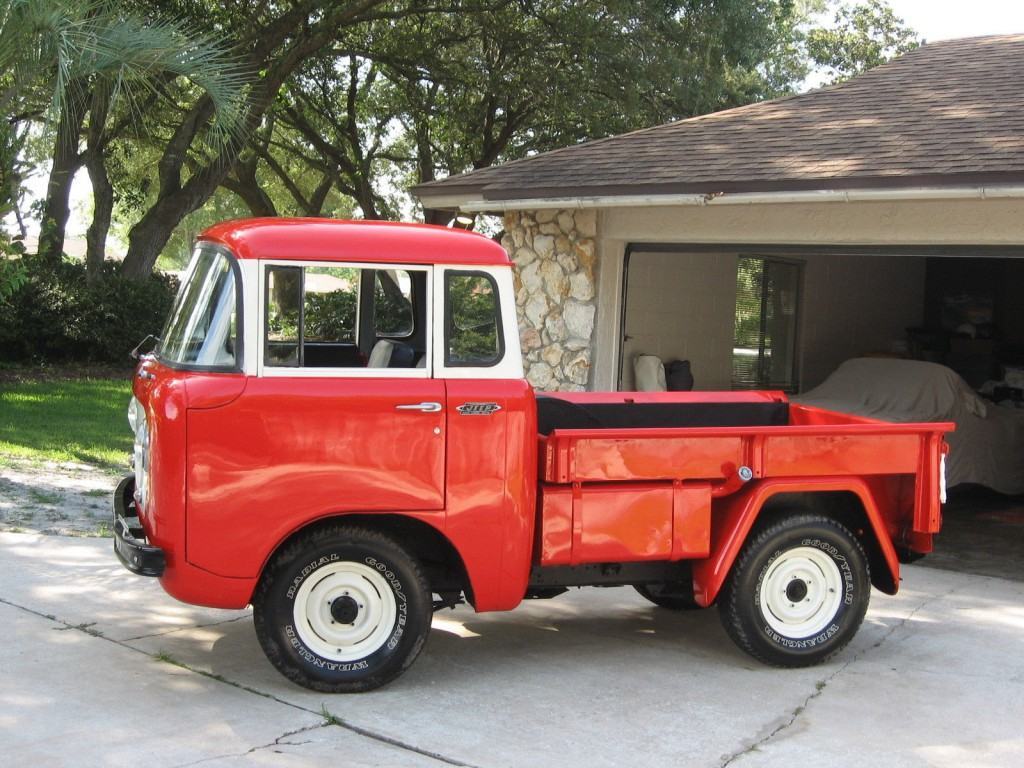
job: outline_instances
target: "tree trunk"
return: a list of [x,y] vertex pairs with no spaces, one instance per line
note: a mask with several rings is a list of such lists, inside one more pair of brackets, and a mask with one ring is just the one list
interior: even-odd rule
[[320,183],[314,191],[309,201],[307,209],[308,215],[313,216],[322,216],[323,208],[328,195],[333,185],[333,179],[328,175],[324,175]]
[[83,159],[78,150],[79,139],[87,110],[88,100],[83,84],[68,86],[68,94],[60,118],[55,136],[52,163],[41,225],[38,252],[43,261],[52,266],[59,265],[63,254],[66,227],[70,212],[69,203],[71,187],[75,173],[81,168]]
[[252,158],[237,161],[234,170],[234,177],[230,176],[225,177],[221,186],[237,195],[249,209],[252,215],[258,217],[275,217],[279,215],[273,200],[259,184],[256,173],[258,156],[254,154]]
[[104,133],[110,104],[109,90],[101,84],[94,92],[90,108],[85,163],[92,187],[94,206],[92,220],[86,234],[86,276],[89,283],[97,282],[102,273],[106,243],[111,221],[114,198],[113,188],[105,168],[104,143]]
[[[326,4],[320,18],[313,24],[300,23],[308,13],[303,4],[284,13],[276,20],[259,31],[251,56],[254,70],[264,72],[250,90],[248,98],[245,138],[233,142],[182,184],[181,171],[190,150],[213,114],[211,101],[204,97],[188,112],[164,150],[158,165],[160,185],[157,199],[129,233],[129,247],[121,271],[127,277],[141,279],[150,274],[162,249],[181,220],[208,200],[235,164],[243,143],[248,143],[285,81],[309,57],[318,52],[345,29],[373,17],[385,0],[360,0],[350,3]],[[420,13],[416,8],[395,12],[395,17]]]
[[94,206],[92,221],[86,233],[86,275],[88,283],[93,283],[101,277],[105,254],[106,242],[110,226],[113,206],[113,188],[108,177],[102,151],[89,154],[86,160],[86,166],[92,186]]
[[183,192],[158,200],[130,230],[128,252],[122,264],[121,271],[126,277],[136,280],[142,280],[151,274],[159,256],[174,230],[181,220],[208,199],[209,194],[187,195]]

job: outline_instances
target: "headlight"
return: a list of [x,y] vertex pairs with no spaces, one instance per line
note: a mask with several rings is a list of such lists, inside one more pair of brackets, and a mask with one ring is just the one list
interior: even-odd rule
[[127,415],[130,428],[134,434],[137,430],[138,424],[144,417],[141,404],[133,395],[130,400]]
[[149,454],[150,442],[148,426],[144,412],[137,414],[136,419],[137,428],[135,434],[133,462],[135,471],[136,486],[135,497],[139,508],[145,508],[149,493]]

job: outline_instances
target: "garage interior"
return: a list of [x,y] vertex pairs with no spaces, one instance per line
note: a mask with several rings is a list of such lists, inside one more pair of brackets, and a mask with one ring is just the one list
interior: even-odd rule
[[[667,366],[676,360],[688,360],[695,390],[752,388],[783,389],[798,397],[820,385],[844,360],[860,357],[895,358],[934,362],[952,369],[993,408],[1024,425],[1024,252],[990,246],[924,250],[914,248],[818,249],[810,247],[639,244],[626,247],[623,285],[619,389],[636,389],[632,363],[640,355],[657,355]],[[950,490],[943,531],[927,564],[993,576],[1024,578],[1024,495],[1004,495],[978,484],[963,483]],[[757,284],[751,297],[750,273]]]

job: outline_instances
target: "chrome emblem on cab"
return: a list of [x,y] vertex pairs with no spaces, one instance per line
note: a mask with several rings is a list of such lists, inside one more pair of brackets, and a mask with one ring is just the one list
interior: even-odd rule
[[475,415],[490,415],[500,410],[501,406],[493,402],[468,402],[461,405],[456,408],[459,414],[472,416]]

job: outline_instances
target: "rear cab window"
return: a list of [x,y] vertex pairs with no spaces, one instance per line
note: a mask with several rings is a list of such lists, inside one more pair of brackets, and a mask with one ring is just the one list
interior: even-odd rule
[[498,289],[493,277],[487,273],[449,270],[445,277],[445,365],[449,367],[489,367],[500,363],[504,353],[504,343]]

